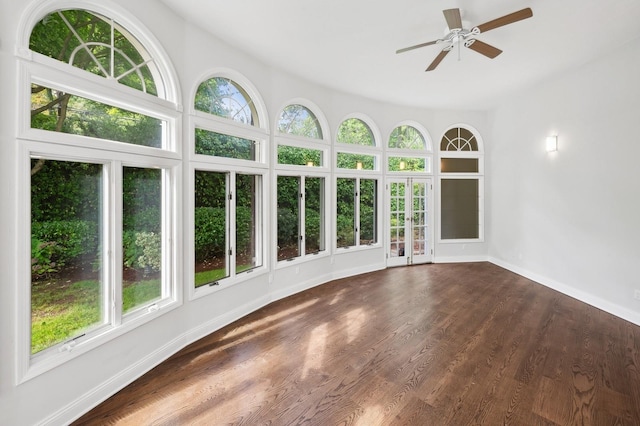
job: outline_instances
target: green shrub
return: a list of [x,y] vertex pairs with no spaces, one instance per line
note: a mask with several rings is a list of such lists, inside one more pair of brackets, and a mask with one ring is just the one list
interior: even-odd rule
[[97,225],[93,222],[78,220],[64,221],[36,222],[32,223],[32,259],[37,259],[36,263],[42,266],[44,261],[50,265],[55,263],[55,269],[59,270],[65,266],[77,266],[90,265],[95,259],[98,253],[99,239],[97,229]]
[[31,265],[32,275],[37,277],[42,276],[46,276],[57,271],[56,264],[52,259],[52,257],[56,249],[56,242],[43,242],[35,238],[31,238],[31,259],[32,257]]
[[227,231],[226,226],[226,215],[225,208],[221,207],[197,207],[195,210],[195,247],[196,261],[202,261],[217,256],[224,256],[225,252]]

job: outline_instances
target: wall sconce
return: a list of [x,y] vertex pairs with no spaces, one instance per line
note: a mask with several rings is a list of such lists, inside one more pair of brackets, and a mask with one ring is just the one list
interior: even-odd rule
[[356,164],[356,169],[358,170],[362,170],[363,168],[363,163],[361,161],[357,161]]
[[552,136],[548,136],[546,139],[546,151],[550,153],[550,152],[554,152],[557,151],[557,137],[558,136],[554,135]]
[[313,167],[314,166],[314,162],[313,161],[309,161],[305,164],[309,167]]
[[404,170],[406,167],[406,162],[404,161],[400,161],[399,165],[399,169],[402,170]]

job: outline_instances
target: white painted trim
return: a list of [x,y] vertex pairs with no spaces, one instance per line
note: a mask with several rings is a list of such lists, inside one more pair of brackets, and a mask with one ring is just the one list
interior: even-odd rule
[[488,257],[484,255],[473,255],[471,256],[434,256],[433,263],[462,263],[481,262],[485,262],[489,261]]
[[632,323],[640,326],[640,312],[636,312],[571,286],[512,264],[497,258],[490,256],[488,260],[489,262],[522,276],[544,286],[554,290],[616,316]]

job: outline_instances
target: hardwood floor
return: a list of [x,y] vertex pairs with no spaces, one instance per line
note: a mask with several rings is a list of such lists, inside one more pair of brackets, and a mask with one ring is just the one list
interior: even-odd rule
[[640,425],[640,327],[535,283],[489,263],[439,264],[395,268],[334,281],[272,304],[187,347],[78,420],[76,424],[167,425],[267,424],[272,425],[465,425],[469,424],[556,425]]

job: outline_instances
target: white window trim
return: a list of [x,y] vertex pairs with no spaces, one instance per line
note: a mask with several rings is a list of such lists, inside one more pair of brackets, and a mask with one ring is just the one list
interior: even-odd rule
[[[332,236],[332,245],[336,255],[365,250],[377,249],[381,247],[383,243],[381,235],[381,230],[387,231],[382,228],[383,224],[383,212],[381,210],[381,205],[384,209],[383,190],[383,180],[379,173],[373,174],[366,174],[361,170],[353,171],[353,173],[343,173],[342,168],[340,173],[335,175],[333,181],[332,205],[333,209],[332,224],[333,229]],[[357,218],[358,224],[358,230],[354,238],[356,243],[355,245],[341,247],[337,247],[337,214],[335,214],[337,209],[337,179],[355,179],[358,187],[358,195],[354,210],[354,218]],[[377,180],[376,191],[376,230],[377,240],[375,244],[360,245],[360,182],[362,179],[369,180]]]
[[[437,189],[440,210],[437,214],[437,222],[436,226],[437,242],[444,244],[456,244],[479,243],[485,242],[485,205],[484,201],[485,197],[484,170],[484,143],[478,131],[473,127],[463,123],[457,123],[446,128],[438,142]],[[442,205],[442,186],[441,184],[443,179],[477,179],[479,196],[478,205],[478,238],[472,239],[443,239],[441,235],[442,217],[441,211]],[[453,128],[464,128],[470,131],[475,138],[478,145],[478,151],[444,151],[440,150],[440,143],[445,134]],[[440,160],[443,158],[465,158],[478,159],[478,172],[466,173],[443,173],[440,168]]]
[[[195,300],[217,292],[225,290],[238,284],[268,273],[269,248],[267,244],[267,200],[269,175],[266,170],[257,170],[253,168],[244,167],[236,164],[228,167],[199,162],[191,162],[189,169],[188,185],[189,191],[186,197],[186,215],[184,224],[186,228],[184,232],[185,237],[185,257],[184,279],[189,289],[188,296],[189,300]],[[262,183],[258,196],[261,204],[259,214],[261,224],[258,234],[257,248],[262,258],[262,265],[239,273],[235,273],[235,265],[230,262],[230,275],[217,281],[218,284],[195,287],[194,267],[195,263],[195,195],[194,191],[195,185],[195,171],[201,171],[219,173],[229,173],[229,177],[233,176],[232,184],[237,174],[256,175],[261,177]],[[235,259],[235,233],[230,232],[227,239],[227,247],[234,247],[233,259]],[[233,214],[235,223],[235,197],[226,212],[228,222]]]
[[[281,176],[288,177],[296,177],[301,179],[312,178],[320,178],[324,179],[324,216],[322,221],[324,222],[324,250],[316,253],[308,254],[303,249],[301,254],[293,258],[281,260],[277,260],[277,243],[278,239],[277,232],[277,214],[272,216],[272,240],[274,248],[274,270],[282,269],[291,266],[317,259],[320,259],[331,255],[331,251],[329,246],[328,233],[330,229],[327,218],[330,213],[330,202],[329,195],[330,191],[329,184],[330,174],[317,169],[322,169],[318,167],[304,167],[300,170],[280,169],[274,175],[272,205],[278,206],[277,193],[277,178]],[[305,223],[304,209],[301,209],[301,213],[298,219],[301,225]],[[305,237],[304,230],[301,237]]]
[[[85,162],[105,165],[106,171],[103,184],[107,190],[103,196],[108,210],[103,212],[106,227],[103,255],[110,250],[111,260],[105,263],[105,276],[107,288],[105,292],[108,323],[88,332],[83,337],[56,344],[35,355],[31,356],[31,302],[30,285],[21,285],[18,297],[18,319],[16,325],[19,336],[16,383],[22,383],[101,345],[179,306],[182,300],[178,285],[178,272],[177,261],[172,253],[179,253],[180,242],[176,231],[179,206],[176,189],[180,183],[182,162],[171,159],[151,158],[88,148],[70,147],[61,154],[59,147],[48,143],[20,140],[18,168],[18,209],[30,212],[30,157],[42,156],[52,160]],[[170,180],[164,188],[167,199],[163,206],[163,230],[167,231],[162,239],[163,249],[163,292],[168,296],[121,316],[120,307],[122,284],[121,277],[122,249],[120,229],[122,205],[118,188],[120,184],[113,174],[121,173],[121,166],[155,168],[160,167],[167,170],[168,176],[163,178]],[[20,239],[21,266],[18,270],[18,279],[26,284],[31,282],[31,255],[30,238]],[[18,215],[19,221],[17,228],[21,235],[30,235],[31,220],[29,215]]]
[[[17,229],[23,237],[30,235],[30,197],[30,159],[32,154],[45,156],[52,159],[111,164],[111,176],[107,175],[110,198],[106,208],[113,213],[122,202],[115,199],[116,185],[112,176],[118,164],[146,167],[160,167],[170,170],[165,196],[171,197],[164,203],[163,244],[163,272],[166,290],[170,292],[170,296],[154,304],[153,308],[129,313],[124,317],[112,318],[112,324],[86,334],[83,338],[74,340],[74,345],[57,344],[35,356],[31,356],[31,307],[30,286],[31,238],[19,238],[18,249],[20,264],[17,275],[20,282],[25,283],[18,292],[16,329],[18,338],[16,362],[16,384],[20,384],[60,365],[178,307],[182,302],[181,288],[177,286],[180,264],[170,253],[180,253],[181,241],[176,231],[182,209],[177,191],[181,184],[182,171],[180,137],[182,116],[181,95],[176,72],[160,44],[132,14],[108,0],[38,0],[30,3],[21,18],[15,51],[18,62],[18,153],[17,180],[18,184]],[[95,75],[30,50],[29,41],[32,29],[46,14],[65,9],[81,9],[112,19],[142,44],[157,66],[162,87],[158,87],[159,97],[147,94],[100,76]],[[51,132],[31,128],[29,111],[31,103],[30,87],[32,83],[39,83],[100,102],[161,119],[166,122],[164,138],[167,146],[160,149],[75,135]],[[115,245],[113,234],[109,235],[110,243],[116,254],[105,267],[119,268],[114,259],[122,259],[122,248]],[[112,270],[109,284],[121,289],[121,282],[115,283]],[[110,233],[121,233],[115,230],[116,223],[110,222]],[[55,352],[57,347],[65,347],[64,352]]]

